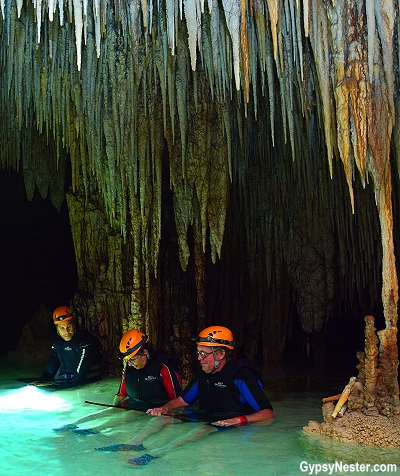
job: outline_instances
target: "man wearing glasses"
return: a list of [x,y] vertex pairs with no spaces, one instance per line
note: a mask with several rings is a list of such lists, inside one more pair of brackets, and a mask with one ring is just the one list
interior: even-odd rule
[[235,344],[232,333],[228,328],[220,326],[211,326],[201,331],[195,340],[197,345],[197,354],[201,369],[196,377],[185,389],[182,395],[160,407],[149,409],[146,413],[154,415],[162,415],[180,407],[185,407],[199,401],[199,409],[207,413],[211,419],[215,417],[213,425],[222,427],[237,426],[243,426],[249,423],[267,421],[272,422],[274,417],[273,409],[264,391],[261,377],[255,368],[244,359],[233,359],[233,353]]

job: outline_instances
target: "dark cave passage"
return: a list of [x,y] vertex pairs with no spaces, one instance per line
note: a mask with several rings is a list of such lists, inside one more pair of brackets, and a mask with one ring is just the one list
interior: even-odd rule
[[42,303],[51,310],[62,304],[68,303],[78,285],[76,265],[66,200],[62,206],[59,214],[48,198],[43,199],[36,189],[32,202],[27,201],[22,172],[0,170],[0,300],[1,306],[0,323],[2,330],[0,334],[0,354],[4,355],[16,347],[24,324],[31,319]]

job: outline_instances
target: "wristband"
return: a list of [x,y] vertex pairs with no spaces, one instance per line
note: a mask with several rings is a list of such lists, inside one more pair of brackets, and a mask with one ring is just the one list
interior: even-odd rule
[[240,427],[245,426],[248,424],[248,420],[247,420],[246,416],[238,416],[238,417],[240,421],[239,425]]

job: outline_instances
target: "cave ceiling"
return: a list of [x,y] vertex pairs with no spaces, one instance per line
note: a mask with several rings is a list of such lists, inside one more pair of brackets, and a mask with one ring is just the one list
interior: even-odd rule
[[[135,325],[150,330],[159,342],[164,334],[189,335],[213,318],[231,326],[249,355],[259,352],[259,335],[264,335],[261,352],[267,359],[279,359],[283,352],[294,307],[306,335],[321,332],[337,310],[369,312],[381,300],[386,328],[396,330],[398,291],[395,251],[398,198],[399,117],[398,90],[399,86],[398,1],[385,0],[243,0],[125,1],[1,0],[0,104],[1,112],[0,167],[22,172],[29,201],[36,189],[59,209],[67,199],[76,256],[80,289],[92,297],[92,305],[79,301],[90,328],[116,342],[121,331]],[[71,187],[65,195],[66,168],[71,167]],[[119,328],[110,324],[110,316],[120,316]],[[174,257],[168,247],[168,238],[177,249]],[[182,289],[175,304],[174,284]],[[190,269],[192,279],[181,278]],[[175,261],[168,271],[165,261]],[[187,323],[189,312],[197,316]]]

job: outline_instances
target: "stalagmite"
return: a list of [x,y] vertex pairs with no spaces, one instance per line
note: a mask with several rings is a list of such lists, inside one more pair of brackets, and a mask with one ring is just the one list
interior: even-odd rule
[[376,330],[374,326],[374,320],[372,316],[366,316],[365,319],[366,326],[365,327],[365,357],[363,363],[363,373],[365,374],[364,393],[364,405],[366,409],[374,407],[375,403],[377,390],[376,387],[378,372],[378,339],[376,335]]

